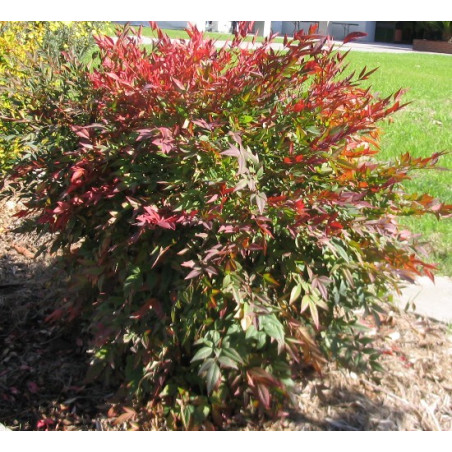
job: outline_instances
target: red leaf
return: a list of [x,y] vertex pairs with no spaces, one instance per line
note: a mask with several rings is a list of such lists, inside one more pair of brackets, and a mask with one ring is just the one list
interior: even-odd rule
[[39,429],[40,428],[42,428],[46,426],[46,424],[44,420],[39,420],[37,423],[36,427]]
[[21,218],[27,216],[29,213],[29,211],[25,209],[23,210],[22,210],[13,215],[15,217]]
[[267,199],[267,201],[269,205],[273,205],[284,201],[288,198],[287,197],[286,195],[282,195],[278,196],[270,197]]
[[81,138],[90,139],[89,131],[84,128],[85,127],[77,126],[72,126],[71,128],[74,133]]
[[320,26],[316,23],[317,24],[311,24],[309,28],[308,34],[310,34],[311,35],[316,33],[319,27]]
[[201,269],[197,268],[194,268],[185,278],[186,280],[194,278],[200,275],[201,273]]
[[54,420],[47,418],[45,419],[40,419],[37,423],[37,428],[44,428],[47,430],[49,429],[47,428],[55,423],[55,421]]
[[271,398],[269,390],[264,384],[258,384],[257,387],[257,396],[260,402],[261,402],[265,409],[269,409],[270,407],[270,402]]
[[120,80],[117,74],[111,72],[104,74],[114,80],[118,81]]
[[297,211],[300,215],[304,212],[305,206],[305,204],[300,200],[299,200],[294,203]]
[[137,142],[140,141],[147,139],[154,136],[154,129],[138,129],[137,131],[139,134],[136,140]]
[[249,32],[251,32],[252,29],[254,25],[254,21],[238,21],[237,28],[237,34],[243,38],[245,38]]
[[209,199],[207,202],[208,203],[212,203],[216,201],[219,197],[219,196],[220,195],[216,194],[214,195],[210,198]]
[[185,87],[182,83],[182,82],[175,78],[173,78],[173,82],[175,83],[177,87],[183,91],[185,91],[186,88]]
[[367,33],[361,32],[351,32],[353,33],[349,33],[344,39],[343,42],[344,44],[348,42],[350,42],[359,38],[367,36]]
[[299,112],[305,109],[306,107],[306,103],[302,100],[300,101],[294,105],[293,110],[293,111],[298,112]]
[[85,169],[83,168],[75,168],[73,174],[71,178],[71,181],[72,183],[76,181],[81,178],[84,174],[85,173]]
[[336,221],[332,221],[330,224],[330,226],[334,229],[343,229],[343,225]]
[[281,387],[281,382],[271,374],[265,370],[258,367],[254,367],[247,371],[248,380],[252,379],[251,380],[251,386],[260,384],[268,386]]

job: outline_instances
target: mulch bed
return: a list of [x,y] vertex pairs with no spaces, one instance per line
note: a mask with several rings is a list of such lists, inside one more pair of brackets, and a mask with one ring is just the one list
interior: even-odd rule
[[[86,352],[84,331],[80,325],[65,327],[46,322],[46,318],[64,294],[66,275],[57,257],[46,252],[36,257],[36,252],[50,237],[38,237],[33,233],[24,231],[24,224],[13,215],[22,208],[17,198],[0,200],[0,422],[13,430],[86,430],[165,429],[165,422],[148,421],[149,416],[114,403],[112,390],[99,384],[86,384],[84,380],[89,364],[89,357]],[[355,374],[331,364],[324,369],[323,375],[301,375],[297,387],[297,408],[288,411],[286,419],[275,421],[252,420],[244,416],[236,416],[225,429],[258,430],[452,430],[452,331],[446,325],[408,313],[401,312],[394,307],[385,318],[383,324],[373,329],[376,339],[376,345],[383,353],[381,363],[387,371],[371,374]]]

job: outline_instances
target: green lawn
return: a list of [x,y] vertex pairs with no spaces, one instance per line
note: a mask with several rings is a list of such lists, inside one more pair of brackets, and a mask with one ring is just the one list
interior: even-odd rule
[[[230,41],[234,38],[234,34],[227,33],[205,32],[204,35],[209,38],[216,40],[223,41],[229,40]],[[170,38],[175,39],[188,39],[188,34],[183,30],[162,29]],[[157,33],[156,33],[149,27],[142,27],[142,36],[147,37],[157,37]],[[109,28],[110,33],[113,34],[115,26],[110,23]],[[277,37],[274,42],[283,42],[283,37]],[[251,36],[247,36],[244,41],[250,41],[254,38]],[[265,39],[262,37],[257,37],[256,40],[257,42],[261,42]],[[138,27],[131,27],[135,29],[138,29]]]
[[[415,156],[427,156],[437,151],[446,150],[452,152],[452,85],[450,76],[452,72],[452,57],[445,55],[371,53],[352,51],[347,58],[351,69],[361,70],[364,65],[370,68],[379,67],[379,70],[370,76],[368,83],[374,91],[386,96],[401,88],[407,89],[404,100],[411,103],[393,116],[393,123],[386,122],[382,124],[383,134],[381,142],[380,159],[391,159],[402,153],[409,152]],[[437,221],[434,216],[405,219],[404,224],[414,231],[421,234],[433,244],[433,251],[427,261],[439,263],[439,273],[452,275],[452,219]],[[421,171],[411,180],[404,183],[408,191],[419,193],[428,193],[452,205],[452,153],[441,158],[439,165],[449,171]]]

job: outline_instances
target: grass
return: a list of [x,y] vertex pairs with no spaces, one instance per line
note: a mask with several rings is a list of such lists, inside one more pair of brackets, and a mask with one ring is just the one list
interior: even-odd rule
[[[205,32],[204,35],[208,38],[221,41],[232,41],[234,35],[229,33]],[[161,29],[172,39],[188,39],[189,37],[186,30]],[[153,31],[150,27],[142,27],[142,36],[145,37],[153,38],[157,37],[157,33]],[[115,25],[110,24],[108,30],[110,34],[114,34]],[[283,43],[283,37],[276,37],[275,42]],[[261,42],[265,39],[261,36],[256,37],[256,42]],[[245,41],[250,42],[254,37],[250,35],[245,38]],[[131,27],[137,30],[140,27]]]
[[[378,71],[373,74],[368,82],[374,92],[386,96],[402,88],[407,90],[403,100],[411,103],[393,116],[393,122],[386,122],[382,124],[381,152],[379,158],[388,160],[393,159],[398,155],[408,152],[415,156],[428,156],[435,152],[444,150],[452,152],[452,85],[449,80],[452,67],[452,58],[445,55],[414,54],[370,53],[353,51],[347,57],[350,69],[361,70],[365,65],[369,68],[379,67]],[[432,216],[404,219],[402,223],[415,232],[421,234],[432,243],[432,252],[426,260],[438,263],[440,274],[452,275],[452,218],[438,221]],[[439,165],[448,171],[420,171],[409,181],[404,184],[408,192],[421,193],[428,193],[452,205],[452,153],[441,158]]]

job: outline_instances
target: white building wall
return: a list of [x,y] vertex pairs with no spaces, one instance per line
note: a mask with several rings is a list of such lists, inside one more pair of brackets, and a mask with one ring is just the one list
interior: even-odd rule
[[281,24],[281,34],[284,35],[293,36],[294,32],[296,31],[303,30],[307,34],[311,25],[318,24],[320,29],[320,24],[325,24],[328,22],[306,21],[282,21]]
[[188,22],[186,21],[156,21],[157,25],[162,29],[178,29],[182,30],[188,27]]
[[[308,21],[299,21],[298,28],[308,32],[310,24],[319,23],[319,34],[327,34],[335,40],[343,40],[348,33],[358,31],[367,33],[366,37],[360,38],[358,42],[373,42],[375,39],[375,33],[376,21],[323,21],[318,22]],[[293,36],[296,24],[292,21],[256,21],[254,25],[253,32],[257,32],[259,36],[269,36],[271,32],[283,35]],[[184,29],[188,27],[189,21],[158,21],[157,23],[161,29]],[[231,21],[212,21],[212,31],[223,33],[229,33],[231,30]],[[202,20],[192,21],[200,31],[204,31],[206,27],[206,21]],[[149,22],[141,21],[132,21],[131,24],[149,26]],[[126,23],[121,21],[117,23]]]
[[156,22],[158,26],[162,29],[176,29],[183,30],[187,28],[189,24],[190,23],[194,24],[198,29],[198,30],[203,31],[205,30],[205,21],[203,20],[196,20],[194,21],[158,21]]
[[376,22],[372,21],[329,21],[328,24],[328,34],[335,40],[343,40],[348,33],[355,32],[363,32],[367,33],[367,37],[359,38],[359,42],[373,42],[375,38],[375,28]]
[[272,32],[272,30],[271,26],[272,22],[270,21],[265,21],[264,23],[263,32],[263,36],[266,37],[270,36]]
[[374,42],[375,40],[376,21],[368,21],[363,23],[365,24],[364,28],[364,31],[369,35],[364,38],[362,38],[364,43],[365,42]]
[[285,21],[282,24],[282,34],[285,35],[292,36],[294,31],[294,26],[293,22]]
[[282,21],[272,21],[271,24],[271,29],[272,33],[278,33],[279,35],[283,35],[282,29],[283,23]]
[[196,21],[191,21],[192,25],[193,23],[199,31],[205,31],[206,27],[206,21],[204,20],[198,20]]
[[327,21],[319,21],[319,24],[318,33],[321,34],[325,35],[328,34],[328,26],[329,22]]
[[308,33],[310,25],[318,24],[318,32],[321,34],[326,34],[337,40],[343,40],[346,34],[356,31],[365,32],[367,36],[359,39],[360,42],[373,42],[375,38],[375,30],[376,22],[372,21],[317,21],[298,21],[298,24],[293,21],[272,22],[272,32],[278,32],[281,36],[285,35],[292,36],[296,30],[302,30]]
[[256,34],[256,32],[258,36],[264,36],[265,22],[266,21],[255,21],[253,26],[252,33],[252,34]]
[[232,26],[231,21],[212,21],[212,32],[226,33],[230,33],[231,32],[231,28]]

